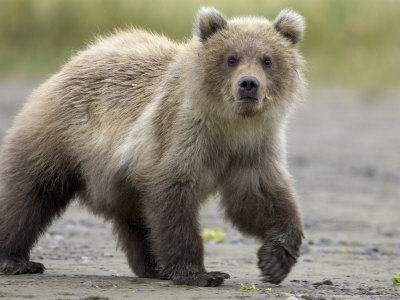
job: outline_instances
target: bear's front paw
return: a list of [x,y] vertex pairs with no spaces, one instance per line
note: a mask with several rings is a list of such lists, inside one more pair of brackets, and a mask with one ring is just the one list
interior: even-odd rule
[[0,272],[1,272],[8,275],[16,275],[30,273],[42,273],[46,270],[43,264],[37,262],[33,262],[25,259],[2,257],[4,258],[0,258]]
[[259,257],[258,265],[261,270],[263,281],[278,284],[288,275],[293,265],[296,263],[299,256],[299,251],[301,244],[301,235],[294,238],[290,238],[286,235],[281,235],[266,242],[261,246],[258,252],[258,259]]
[[221,285],[224,281],[226,279],[230,278],[230,275],[226,273],[218,272],[204,272],[200,273],[197,273],[189,275],[178,275],[174,276],[173,281],[175,284],[180,285],[184,285],[204,287],[216,287]]

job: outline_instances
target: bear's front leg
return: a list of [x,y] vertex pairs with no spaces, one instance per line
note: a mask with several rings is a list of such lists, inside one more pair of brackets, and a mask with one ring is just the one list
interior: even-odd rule
[[296,262],[298,257],[303,235],[303,225],[289,177],[284,170],[280,173],[276,167],[273,173],[261,173],[255,168],[231,173],[222,190],[222,201],[228,217],[237,228],[246,234],[259,238],[263,243],[258,252],[259,264],[264,281],[278,284],[288,275],[292,267]]
[[202,238],[199,233],[198,214],[198,208],[202,195],[197,190],[197,184],[187,176],[171,176],[170,174],[163,176],[158,174],[151,177],[152,181],[147,184],[144,202],[145,210],[145,215],[150,232],[152,250],[156,258],[161,276],[166,279],[171,279],[176,284],[182,285],[203,286],[218,286],[222,284],[225,279],[229,278],[229,274],[218,272],[207,272],[204,267],[203,246]]

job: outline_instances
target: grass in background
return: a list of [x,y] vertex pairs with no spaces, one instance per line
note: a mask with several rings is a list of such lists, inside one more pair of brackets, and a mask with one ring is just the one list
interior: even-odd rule
[[191,36],[192,25],[197,9],[201,6],[214,6],[219,9],[228,17],[251,14],[265,16],[272,20],[282,8],[291,8],[306,16],[308,27],[301,48],[308,62],[308,76],[312,82],[327,84],[345,84],[371,88],[382,88],[399,85],[400,74],[400,1],[394,0],[267,0],[248,0],[244,1],[226,0],[210,1],[162,0],[0,0],[0,76],[44,77],[54,72],[77,50],[81,49],[97,35],[109,33],[115,28],[126,28],[133,25],[161,33],[176,39],[183,39]]

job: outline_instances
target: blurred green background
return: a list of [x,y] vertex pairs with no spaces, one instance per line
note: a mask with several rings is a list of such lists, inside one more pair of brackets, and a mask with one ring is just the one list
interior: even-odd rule
[[212,1],[208,0],[197,1],[179,0],[17,0],[0,0],[0,77],[18,77],[39,80],[56,71],[77,50],[81,49],[97,35],[109,33],[115,28],[125,28],[134,25],[167,35],[177,40],[182,40],[191,36],[192,25],[197,9],[201,6],[214,6],[228,17],[253,14],[273,19],[282,8],[292,8],[305,16],[308,24],[305,39],[300,46],[308,62],[308,77],[312,84],[346,85],[370,89],[382,89],[398,86],[400,79],[400,0],[247,0],[243,1],[225,0]]

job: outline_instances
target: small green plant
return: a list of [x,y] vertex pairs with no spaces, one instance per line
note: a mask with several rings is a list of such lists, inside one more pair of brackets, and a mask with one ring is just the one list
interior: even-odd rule
[[245,284],[240,283],[240,286],[241,290],[256,290],[270,292],[272,291],[272,288],[264,288],[266,289],[261,288],[257,288],[253,282],[250,286],[243,285]]
[[341,251],[343,253],[350,253],[351,251],[352,250],[348,247],[344,247]]
[[241,290],[254,290],[258,289],[256,288],[254,283],[253,283],[249,286],[243,285],[245,284],[240,283]]
[[227,236],[223,228],[217,228],[215,229],[205,229],[202,234],[202,237],[205,242],[212,241],[219,243],[225,241],[227,238]]
[[392,281],[394,285],[399,284],[400,284],[400,271],[398,274],[398,277],[392,277]]

